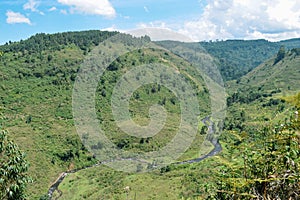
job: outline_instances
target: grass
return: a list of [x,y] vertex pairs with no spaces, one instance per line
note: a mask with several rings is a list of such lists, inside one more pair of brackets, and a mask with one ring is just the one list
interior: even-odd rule
[[[215,158],[208,159],[200,163],[180,165],[172,165],[163,170],[156,170],[150,173],[130,173],[118,172],[105,166],[101,166],[80,171],[74,174],[68,175],[59,187],[63,194],[62,199],[113,199],[138,199],[142,200],[151,199],[171,199],[169,200],[185,199],[192,194],[192,191],[203,190],[202,186],[208,183],[213,177],[209,176],[211,170],[214,170],[219,167],[217,163],[219,158],[215,157]],[[202,199],[200,193],[189,199]],[[130,188],[129,193],[125,189],[127,186]]]
[[[180,189],[178,185],[180,182],[180,178],[171,176],[167,179],[167,177],[159,175],[158,173],[154,174],[146,173],[148,174],[126,174],[122,172],[114,171],[105,166],[102,166],[82,171],[78,173],[69,175],[64,182],[59,188],[63,193],[63,199],[167,199],[177,199]],[[124,188],[129,186],[130,190],[128,193]]]

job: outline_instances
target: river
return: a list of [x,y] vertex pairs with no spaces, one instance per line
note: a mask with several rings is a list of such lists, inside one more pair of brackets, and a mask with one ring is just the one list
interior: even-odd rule
[[[95,167],[106,163],[101,162],[93,165],[78,169],[76,169],[68,171],[61,173],[59,177],[56,180],[51,186],[48,191],[48,195],[51,200],[53,199],[52,197],[54,192],[56,191],[60,194],[59,197],[56,198],[56,200],[60,198],[62,194],[62,193],[58,188],[59,186],[67,175],[70,174],[75,173],[81,170],[90,168]],[[214,145],[214,148],[208,153],[198,158],[193,159],[175,163],[173,164],[181,164],[196,163],[201,161],[205,159],[213,156],[222,151],[222,148],[219,142],[219,141],[214,139],[213,141],[209,141]],[[210,122],[208,128],[208,133],[206,134],[212,134],[214,133],[213,126],[213,122],[211,122],[209,117],[207,117],[201,120],[205,125],[208,120]]]

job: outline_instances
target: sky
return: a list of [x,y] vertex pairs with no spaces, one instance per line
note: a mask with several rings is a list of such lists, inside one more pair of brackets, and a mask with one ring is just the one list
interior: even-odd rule
[[275,41],[300,37],[300,0],[184,0],[77,0],[0,0],[0,44],[10,41],[17,41],[21,39],[25,39],[37,33],[52,33],[69,31],[90,30],[110,30],[125,31],[140,28],[148,28],[155,27],[178,32],[189,37],[195,41],[201,41],[235,39],[266,39],[271,41]]

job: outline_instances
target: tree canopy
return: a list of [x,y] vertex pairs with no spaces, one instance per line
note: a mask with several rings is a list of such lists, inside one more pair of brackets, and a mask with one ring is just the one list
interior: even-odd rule
[[8,132],[2,129],[0,132],[0,200],[20,200],[25,199],[25,191],[27,183],[31,182],[30,176],[28,178],[27,172],[29,165],[25,158],[25,154],[19,150],[18,146],[12,141],[8,139]]

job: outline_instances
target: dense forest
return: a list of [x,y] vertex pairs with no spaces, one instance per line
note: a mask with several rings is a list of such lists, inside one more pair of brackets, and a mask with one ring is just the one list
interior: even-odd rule
[[59,50],[63,47],[68,45],[73,44],[77,46],[83,50],[88,50],[92,45],[95,46],[99,44],[102,41],[116,34],[116,32],[107,32],[99,31],[94,30],[94,31],[71,32],[67,32],[54,34],[50,34],[40,33],[33,36],[25,40],[22,40],[18,42],[8,42],[0,48],[2,52],[19,52],[26,53],[24,52],[32,53],[36,53],[47,50]]
[[[179,74],[197,91],[196,95],[201,109],[197,134],[192,144],[176,162],[159,169],[152,163],[146,166],[152,172],[140,173],[144,166],[138,166],[135,173],[117,171],[99,163],[93,152],[104,148],[101,142],[94,142],[88,150],[77,133],[72,111],[72,92],[79,71],[87,56],[96,49],[98,54],[105,54],[95,47],[102,43],[110,51],[117,51],[119,47],[107,45],[104,41],[117,34],[116,32],[84,31],[52,34],[41,33],[19,42],[10,42],[0,47],[0,156],[0,199],[49,199],[48,190],[62,172],[73,172],[68,174],[52,195],[52,199],[295,199],[299,198],[300,162],[300,120],[298,114],[300,110],[300,70],[300,39],[294,39],[278,42],[269,42],[265,40],[235,40],[193,43],[185,43],[166,41],[153,43],[166,48],[152,48],[138,49],[113,59],[97,85],[95,97],[97,117],[108,138],[120,149],[134,153],[154,151],[161,148],[171,141],[180,123],[180,100],[170,89],[159,84],[148,84],[137,89],[130,98],[129,106],[132,120],[139,125],[149,124],[149,110],[153,104],[164,107],[168,116],[164,127],[161,132],[153,137],[138,138],[124,134],[115,124],[111,109],[111,97],[119,79],[133,68],[147,64],[163,65]],[[205,57],[211,56],[213,62],[218,67],[225,83],[227,108],[224,126],[210,116],[211,106],[210,92],[203,77],[198,74],[192,64],[175,52],[167,51],[169,47],[179,50],[188,47],[199,52]],[[222,133],[218,140],[222,147],[222,151],[199,162],[183,162],[200,158],[214,149],[213,137],[210,130],[217,134]],[[132,43],[149,42],[150,37],[137,38],[124,35],[128,49]],[[142,73],[134,78],[141,79],[145,77]]]
[[200,42],[200,45],[203,46],[206,51],[215,57],[218,58],[220,70],[222,75],[225,80],[233,80],[237,79],[246,74],[259,65],[276,54],[280,47],[283,46],[290,50],[294,48],[299,48],[300,44],[300,39],[293,39],[289,40],[277,42],[270,42],[266,40],[232,40],[209,42]]

